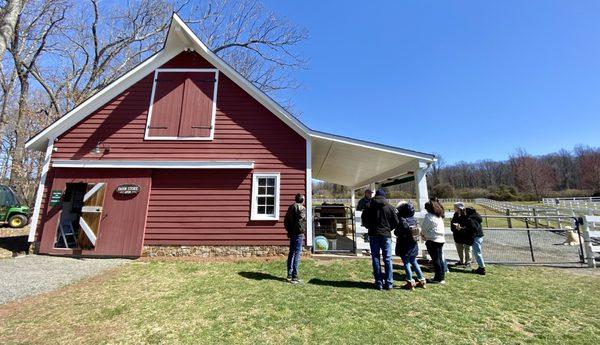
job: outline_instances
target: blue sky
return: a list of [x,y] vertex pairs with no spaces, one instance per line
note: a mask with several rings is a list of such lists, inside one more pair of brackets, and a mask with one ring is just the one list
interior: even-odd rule
[[295,75],[304,86],[288,94],[302,120],[314,129],[421,151],[439,153],[448,163],[486,159],[504,160],[520,146],[533,154],[547,153],[581,144],[600,147],[600,1],[308,1],[267,0],[266,4],[270,9],[307,29],[310,37],[301,47],[304,56],[309,62],[306,70],[298,71]]

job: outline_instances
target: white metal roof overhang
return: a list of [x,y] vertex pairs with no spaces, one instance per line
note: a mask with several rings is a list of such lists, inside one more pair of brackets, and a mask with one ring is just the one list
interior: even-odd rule
[[312,178],[356,188],[398,177],[409,176],[418,169],[428,165],[436,159],[434,155],[340,136],[316,131],[312,131],[311,136],[312,143],[311,148]]

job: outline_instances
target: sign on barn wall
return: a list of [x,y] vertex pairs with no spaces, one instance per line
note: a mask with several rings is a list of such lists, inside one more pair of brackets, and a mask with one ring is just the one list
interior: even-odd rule
[[124,195],[134,195],[139,193],[140,191],[140,186],[135,184],[125,184],[117,186],[117,187],[115,191],[119,194]]
[[51,191],[50,200],[50,206],[55,206],[59,204],[60,204],[62,196],[62,190],[53,190]]

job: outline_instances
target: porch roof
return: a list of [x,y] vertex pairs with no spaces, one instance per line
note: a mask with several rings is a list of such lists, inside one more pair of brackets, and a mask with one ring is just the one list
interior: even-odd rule
[[346,137],[312,130],[310,135],[312,144],[311,151],[312,175],[313,178],[347,186],[354,188],[359,188],[374,183],[397,177],[412,175],[417,169],[427,166],[436,160],[435,155]]

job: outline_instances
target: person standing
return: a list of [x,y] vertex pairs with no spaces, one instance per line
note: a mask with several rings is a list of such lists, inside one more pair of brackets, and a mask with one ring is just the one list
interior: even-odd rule
[[[402,287],[403,289],[412,290],[416,287],[425,288],[425,280],[420,267],[417,261],[418,249],[418,240],[419,230],[418,223],[414,216],[415,210],[413,205],[409,202],[402,202],[397,207],[399,223],[393,233],[397,236],[396,249],[396,255],[401,257],[402,259],[406,275],[406,279],[407,283]],[[413,279],[413,271],[411,265],[414,270],[417,280]]]
[[[370,248],[372,260],[373,272],[375,283],[375,287],[380,290],[385,289],[389,290],[393,288],[393,274],[391,244],[391,231],[398,226],[398,220],[395,208],[389,204],[385,197],[385,193],[383,189],[379,189],[371,200],[368,206],[363,212],[361,217],[363,225],[368,229]],[[381,257],[382,255],[385,267],[385,277],[381,274]]]
[[306,209],[304,205],[304,196],[298,192],[295,197],[295,203],[289,206],[284,219],[284,225],[287,235],[290,240],[289,252],[287,262],[287,280],[294,284],[299,282],[298,277],[298,271],[304,236],[306,229]]
[[364,197],[359,200],[356,207],[356,211],[364,211],[368,206],[372,198],[372,192],[370,189],[366,189],[364,193]]
[[444,211],[438,201],[431,200],[425,204],[425,209],[427,213],[424,218],[422,225],[422,234],[426,241],[425,244],[434,266],[434,277],[427,282],[435,284],[445,284],[445,269],[443,253],[443,246],[445,242],[445,228],[443,220]]
[[473,272],[478,274],[485,275],[486,273],[485,265],[483,257],[482,252],[483,237],[482,218],[477,212],[474,208],[468,207],[466,210],[467,219],[466,226],[466,230],[473,239],[472,246],[472,250],[473,256],[478,264],[478,268],[473,270]]
[[467,232],[466,227],[467,217],[465,209],[465,205],[461,202],[454,203],[454,214],[450,224],[451,229],[459,258],[457,265],[469,266],[471,263],[471,246],[473,242],[472,236]]

